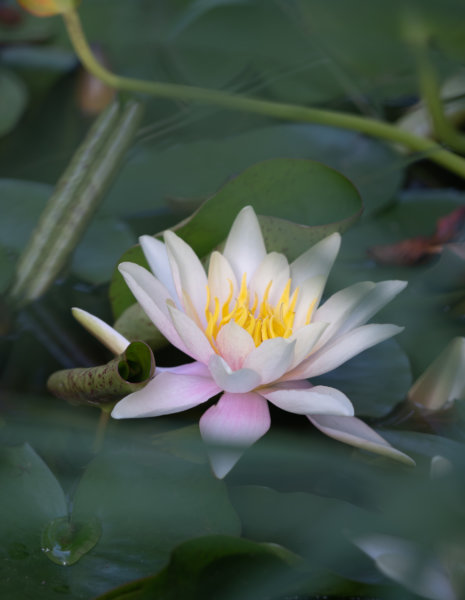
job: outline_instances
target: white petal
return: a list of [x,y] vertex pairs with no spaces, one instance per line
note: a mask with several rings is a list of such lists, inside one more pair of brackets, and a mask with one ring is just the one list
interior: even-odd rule
[[186,349],[186,353],[194,358],[194,359],[207,364],[214,351],[205,334],[191,318],[183,312],[173,306],[167,306],[174,326]]
[[295,341],[294,356],[292,361],[289,366],[289,370],[293,369],[297,366],[310,355],[327,326],[327,323],[310,323],[310,324],[300,328],[289,337],[289,341]]
[[256,388],[260,383],[260,375],[254,371],[243,368],[233,371],[222,357],[214,354],[210,359],[208,364],[211,375],[219,387],[227,392],[236,393],[244,393],[249,392]]
[[122,354],[126,349],[130,342],[130,341],[102,320],[88,312],[79,308],[74,307],[72,310],[73,315],[76,320],[105,346],[116,355]]
[[206,401],[221,391],[211,378],[194,375],[186,375],[169,372],[161,372],[142,389],[127,396],[117,403],[112,412],[112,417],[117,419],[128,418],[153,417],[175,413],[189,409]]
[[294,356],[294,350],[295,342],[279,337],[266,340],[253,350],[246,358],[243,364],[243,369],[250,369],[260,375],[260,384],[263,385],[278,379],[288,370]]
[[156,277],[166,288],[177,305],[180,306],[180,299],[177,294],[167,253],[165,244],[159,240],[149,235],[143,235],[138,239],[151,270]]
[[260,389],[259,393],[276,406],[286,411],[298,414],[311,415],[315,414],[353,416],[354,412],[352,404],[345,394],[338,390],[330,387],[322,386],[317,386],[306,389],[284,389],[281,384],[277,389],[272,387]]
[[367,425],[362,421],[354,417],[334,416],[321,415],[313,416],[308,417],[313,424],[321,431],[328,436],[348,444],[396,459],[411,466],[416,464],[410,457],[394,448],[385,440]]
[[310,310],[311,317],[314,314],[319,304],[324,288],[327,279],[323,276],[319,275],[306,280],[300,285],[296,304],[294,322],[294,329],[305,326]]
[[238,394],[224,393],[216,405],[209,408],[200,419],[199,426],[202,437],[207,444],[211,446],[209,450],[210,461],[215,475],[219,478],[223,478],[235,465],[246,448],[250,446],[267,432],[270,426],[270,415],[266,401],[256,393]]
[[234,321],[230,321],[220,329],[216,339],[218,350],[220,354],[226,361],[233,371],[242,368],[245,359],[251,352],[255,350],[255,345],[252,336],[243,328],[238,325]]
[[297,379],[314,377],[330,371],[336,368],[353,357],[367,349],[401,332],[404,328],[389,324],[371,324],[362,326],[351,331],[334,340],[313,354],[294,369],[285,375],[282,379]]
[[361,302],[363,298],[369,294],[374,288],[375,283],[367,281],[365,282],[360,282],[337,292],[330,297],[314,314],[313,321],[318,322],[327,322],[329,325],[324,334],[320,340],[319,345],[327,343],[339,330],[345,321]]
[[393,280],[391,281],[383,281],[375,284],[372,290],[368,292],[346,317],[340,327],[337,333],[339,335],[366,323],[369,319],[381,309],[406,287],[408,282]]
[[268,299],[273,306],[278,301],[290,277],[289,265],[285,256],[275,252],[267,254],[256,270],[250,281],[249,285],[250,295],[252,299],[257,295],[259,306],[263,298],[264,293],[269,283],[273,282],[270,288]]
[[210,310],[214,312],[215,304],[215,298],[218,298],[220,307],[224,304],[229,297],[232,284],[233,290],[233,298],[236,296],[238,287],[235,275],[228,261],[223,255],[214,250],[210,258],[208,277],[208,284],[210,291]]
[[172,300],[170,294],[162,284],[148,271],[144,268],[134,263],[124,262],[119,265],[118,268],[135,297],[148,316],[164,336],[175,346],[186,353],[186,348],[173,325],[171,318],[168,311],[166,301]]
[[223,253],[231,265],[236,275],[237,281],[240,282],[244,273],[247,273],[247,281],[249,281],[266,255],[266,251],[260,227],[255,212],[251,206],[247,206],[240,211],[235,220],[228,235]]
[[320,241],[295,260],[290,266],[291,272],[291,276],[295,285],[299,285],[307,279],[317,276],[323,276],[325,282],[339,251],[341,241],[341,237],[339,233],[334,233]]
[[176,289],[179,297],[187,313],[189,309],[185,302],[184,293],[188,296],[196,312],[200,322],[205,323],[205,310],[207,298],[207,277],[203,266],[192,248],[172,231],[166,231],[164,234],[164,239]]

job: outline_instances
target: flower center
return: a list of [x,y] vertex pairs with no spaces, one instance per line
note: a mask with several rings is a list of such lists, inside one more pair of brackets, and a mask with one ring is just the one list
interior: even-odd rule
[[[213,311],[210,307],[211,301],[210,290],[207,285],[207,301],[205,310],[207,325],[205,332],[213,347],[215,347],[215,340],[221,328],[232,320],[251,334],[256,346],[260,345],[265,340],[277,337],[287,338],[292,335],[295,315],[295,308],[300,288],[295,289],[291,297],[291,279],[289,279],[277,303],[273,306],[268,300],[272,281],[269,282],[266,288],[260,305],[256,293],[252,298],[246,282],[246,273],[242,278],[240,291],[231,308],[233,293],[233,285],[230,280],[230,292],[228,297],[221,307],[218,297],[215,297]],[[306,324],[310,321],[314,303],[308,309]]]

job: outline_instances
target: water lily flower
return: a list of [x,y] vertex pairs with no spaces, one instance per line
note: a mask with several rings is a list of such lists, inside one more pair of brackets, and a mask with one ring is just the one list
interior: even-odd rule
[[285,255],[275,252],[267,253],[256,214],[250,206],[244,208],[235,219],[222,252],[213,251],[207,273],[191,247],[172,231],[165,231],[164,243],[150,236],[141,236],[141,245],[153,273],[135,263],[125,262],[119,265],[119,269],[136,299],[167,340],[194,360],[174,368],[158,368],[156,376],[141,390],[129,395],[116,404],[111,415],[115,418],[152,417],[180,412],[198,405],[221,393],[218,402],[206,410],[200,420],[200,432],[208,447],[213,470],[218,477],[224,477],[239,459],[244,450],[266,433],[270,426],[269,402],[284,410],[305,416],[322,432],[338,440],[410,463],[414,461],[396,449],[355,416],[352,404],[345,394],[334,388],[311,384],[308,379],[330,371],[364,350],[400,332],[402,328],[389,324],[365,324],[370,318],[406,286],[402,281],[362,282],[337,292],[320,305],[325,283],[340,246],[340,235],[335,233],[316,244],[289,265]]

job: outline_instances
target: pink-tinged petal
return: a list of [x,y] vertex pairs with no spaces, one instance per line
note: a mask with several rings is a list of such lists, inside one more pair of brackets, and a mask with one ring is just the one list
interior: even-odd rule
[[294,325],[294,329],[302,327],[308,322],[308,316],[313,321],[312,317],[318,306],[323,292],[326,281],[324,276],[319,275],[306,280],[300,285],[295,310]]
[[155,276],[166,288],[177,305],[180,306],[180,300],[177,293],[174,282],[165,244],[159,240],[149,235],[143,235],[138,239],[151,270]]
[[313,354],[307,359],[303,361],[300,365],[285,375],[282,379],[296,379],[314,377],[333,370],[339,366],[365,350],[403,331],[404,328],[389,324],[368,324],[352,330],[331,342]]
[[184,294],[187,294],[196,312],[200,322],[205,323],[205,310],[207,298],[207,277],[203,266],[192,248],[172,231],[165,231],[164,236],[168,258],[170,263],[174,281],[180,299],[187,312],[188,308],[185,303]]
[[221,328],[216,338],[217,347],[220,354],[234,371],[242,368],[244,361],[249,354],[256,349],[252,336],[243,328],[233,321],[231,321]]
[[116,355],[122,354],[130,343],[130,341],[102,320],[88,312],[79,308],[74,307],[72,310],[73,315],[76,320],[105,346]]
[[221,391],[211,378],[192,375],[183,375],[179,373],[163,372],[156,376],[142,389],[127,396],[117,403],[112,412],[112,417],[118,419],[129,418],[152,417],[171,414],[190,409],[206,401]]
[[320,241],[296,259],[290,266],[291,272],[291,276],[295,285],[299,285],[308,279],[317,276],[323,276],[325,282],[339,251],[341,241],[341,237],[339,233],[334,233]]
[[177,373],[187,375],[195,375],[204,377],[211,378],[210,372],[207,365],[197,361],[187,363],[173,367],[160,367],[158,364],[156,370],[157,374],[162,372],[166,372]]
[[288,370],[294,369],[296,367],[311,354],[316,345],[327,326],[327,323],[312,323],[303,327],[302,327],[289,337],[289,341],[295,341],[294,356],[292,361],[288,368]]
[[169,293],[163,285],[148,271],[144,268],[134,263],[128,262],[119,264],[118,268],[136,299],[148,316],[159,330],[167,339],[171,343],[182,351],[187,353],[185,345],[178,334],[173,324],[167,308],[167,301],[172,299]]
[[266,433],[270,426],[270,415],[266,401],[256,393],[235,394],[225,393],[221,397],[217,404],[209,408],[202,416],[199,423],[200,431],[203,439],[210,446],[209,451],[210,460],[213,471],[218,478],[224,478],[237,462],[245,450]]
[[272,282],[269,292],[268,299],[273,306],[278,301],[290,277],[290,273],[288,261],[283,254],[273,252],[266,255],[251,278],[249,285],[250,295],[252,299],[257,295],[259,306],[263,298],[266,289],[270,282]]
[[249,369],[258,374],[260,378],[260,384],[263,385],[278,379],[288,370],[294,356],[294,350],[295,342],[282,338],[279,337],[266,340],[253,350],[246,358],[243,364],[243,369]]
[[308,417],[315,427],[316,427],[326,435],[344,443],[357,447],[398,460],[413,467],[416,463],[407,455],[394,448],[385,440],[372,429],[362,421],[354,417],[321,415],[315,416],[313,415]]
[[325,322],[329,324],[324,334],[321,338],[319,344],[321,346],[327,343],[338,332],[350,315],[362,301],[376,286],[373,282],[366,281],[357,283],[335,293],[321,306],[316,311],[313,318],[313,322]]
[[311,415],[315,414],[332,415],[353,416],[354,412],[353,406],[347,396],[337,389],[325,386],[315,386],[307,389],[297,388],[284,389],[282,385],[278,387],[263,388],[258,392],[272,403],[283,410],[297,414]]
[[247,273],[247,281],[249,281],[262,261],[265,257],[266,251],[260,227],[255,212],[251,206],[245,206],[239,213],[234,221],[228,236],[223,253],[232,267],[235,273],[238,282],[240,282],[244,273]]
[[186,353],[194,358],[194,359],[207,364],[214,351],[208,339],[204,333],[192,319],[187,315],[173,306],[167,306],[174,326],[186,349]]
[[210,359],[208,364],[211,375],[219,387],[227,392],[236,393],[246,393],[251,391],[257,387],[260,383],[260,375],[254,371],[243,368],[233,371],[222,357],[215,354]]
[[233,300],[237,292],[237,284],[236,277],[228,261],[223,255],[214,250],[210,258],[208,274],[208,284],[210,291],[210,311],[214,312],[215,306],[215,298],[218,298],[220,307],[227,301],[230,295],[231,285],[233,290]]

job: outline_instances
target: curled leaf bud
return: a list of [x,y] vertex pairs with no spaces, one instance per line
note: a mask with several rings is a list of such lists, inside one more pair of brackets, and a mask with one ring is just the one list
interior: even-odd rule
[[18,0],[19,3],[24,9],[33,14],[40,17],[44,17],[51,16],[67,12],[77,7],[81,0]]
[[410,390],[408,396],[410,401],[429,410],[440,410],[446,408],[455,400],[465,398],[465,337],[458,337],[453,339],[443,351],[417,380]]
[[129,344],[124,352],[105,365],[87,368],[80,368],[64,370],[53,373],[48,380],[47,385],[49,391],[58,397],[68,401],[73,404],[84,404],[98,406],[115,403],[119,399],[144,387],[153,376],[155,371],[155,362],[152,351],[148,345],[141,341],[137,341]]

